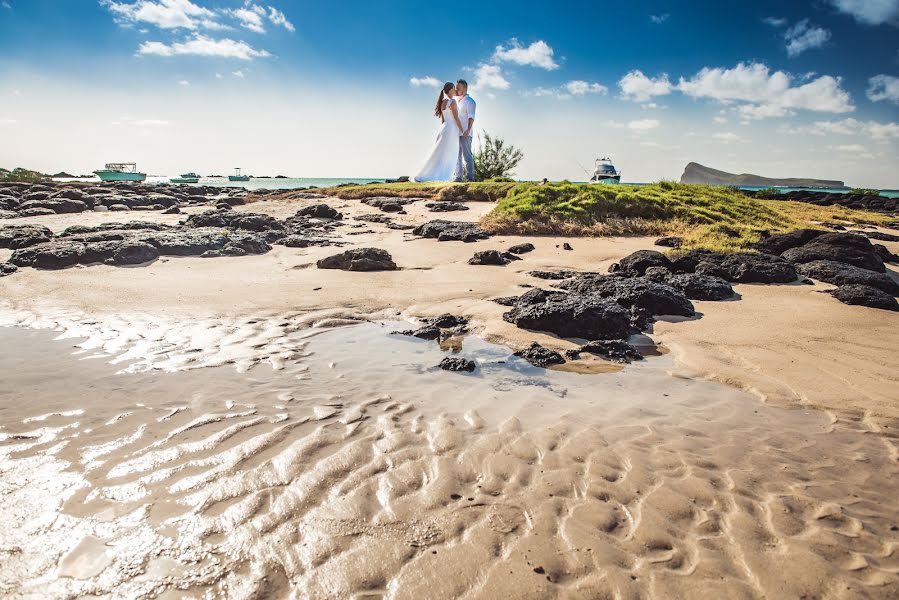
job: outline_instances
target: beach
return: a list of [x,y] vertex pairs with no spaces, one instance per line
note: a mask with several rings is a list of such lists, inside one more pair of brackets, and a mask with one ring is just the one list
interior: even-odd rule
[[[0,334],[7,351],[0,358],[2,512],[0,591],[11,597],[70,597],[112,594],[128,597],[476,598],[894,597],[899,591],[897,466],[899,313],[841,303],[826,293],[833,285],[733,283],[734,297],[721,301],[692,300],[693,316],[657,315],[634,342],[646,359],[622,364],[589,355],[543,370],[512,354],[534,343],[563,355],[583,342],[505,321],[509,307],[492,301],[555,285],[531,272],[604,272],[639,250],[658,250],[654,236],[575,237],[496,234],[473,242],[441,241],[412,233],[412,227],[440,217],[474,225],[494,209],[494,202],[461,201],[465,209],[436,215],[421,198],[388,213],[356,199],[310,192],[263,195],[227,210],[287,220],[304,208],[325,204],[342,215],[333,230],[310,220],[322,245],[285,246],[242,256],[160,256],[146,264],[73,266],[59,271],[24,267],[0,280]],[[59,236],[66,228],[136,221],[172,226],[211,209],[197,199],[174,215],[153,211],[87,211],[6,219],[2,225],[43,225]],[[361,247],[387,251],[398,269],[364,272],[317,268],[320,259]],[[446,313],[467,319],[467,331],[435,341],[397,334]],[[536,248],[503,266],[468,264],[474,253],[528,243]],[[463,357],[477,364],[473,375],[436,369],[444,357]],[[886,276],[898,279],[896,264],[886,264]],[[899,242],[877,241],[895,254]],[[1,249],[0,263],[15,252]]]

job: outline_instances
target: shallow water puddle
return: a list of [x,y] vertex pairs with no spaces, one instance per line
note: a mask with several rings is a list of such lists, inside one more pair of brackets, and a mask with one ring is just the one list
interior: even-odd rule
[[[437,343],[388,334],[401,324],[372,323],[328,330],[304,327],[302,356],[242,373],[229,365],[171,372],[129,368],[74,356],[79,338],[57,340],[47,331],[0,327],[0,360],[0,594],[12,598],[111,595],[123,597],[288,597],[311,598],[600,597],[889,598],[899,593],[899,517],[895,427],[873,432],[862,417],[766,407],[747,394],[714,383],[670,376],[671,357],[660,355],[610,374],[590,375],[537,369],[504,349],[469,335],[454,350],[480,364],[474,375],[442,372],[434,367],[447,353]],[[167,348],[166,365],[176,364],[187,345]],[[128,359],[146,365],[145,355]]]

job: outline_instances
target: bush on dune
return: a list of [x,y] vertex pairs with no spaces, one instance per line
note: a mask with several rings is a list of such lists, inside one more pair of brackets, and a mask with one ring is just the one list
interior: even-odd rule
[[44,176],[39,172],[21,168],[16,168],[11,171],[0,168],[0,181],[9,182],[39,183],[43,180]]

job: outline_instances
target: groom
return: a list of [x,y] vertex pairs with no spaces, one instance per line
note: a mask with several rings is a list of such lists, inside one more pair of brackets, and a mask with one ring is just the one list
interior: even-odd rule
[[460,137],[460,146],[459,155],[453,177],[454,181],[460,182],[465,180],[474,182],[474,162],[472,152],[473,125],[475,120],[476,102],[467,94],[468,84],[464,79],[459,79],[456,84],[458,115],[463,128],[463,133]]

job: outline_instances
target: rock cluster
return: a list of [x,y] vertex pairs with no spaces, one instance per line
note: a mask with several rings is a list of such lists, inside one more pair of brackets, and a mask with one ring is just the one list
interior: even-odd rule
[[391,255],[383,249],[373,248],[358,248],[345,251],[339,254],[321,259],[316,263],[319,269],[337,269],[349,271],[361,271],[365,272],[376,271],[389,271],[396,270],[397,266],[393,261]]
[[146,222],[108,223],[93,227],[72,226],[55,236],[47,227],[32,225],[0,226],[0,247],[15,250],[8,262],[17,267],[29,266],[44,269],[60,269],[78,265],[105,264],[119,266],[149,263],[160,256],[200,256],[205,257],[242,256],[268,252],[274,243],[288,246],[325,245],[334,243],[329,237],[341,221],[311,217],[299,214],[282,220],[263,214],[233,211],[229,208],[205,211],[191,216],[177,226]]
[[434,318],[424,319],[422,325],[418,329],[398,331],[395,334],[417,337],[421,339],[442,341],[454,337],[465,335],[468,331],[468,321],[465,317],[460,317],[449,314],[444,314]]
[[[836,192],[812,191],[797,190],[766,197],[771,199],[809,203],[820,206],[830,206],[835,205],[853,209],[867,210],[880,212],[893,213],[899,210],[899,199],[872,194],[859,192],[840,193]],[[755,196],[757,192],[743,191],[747,196]]]
[[439,241],[455,241],[472,242],[489,238],[490,234],[475,223],[441,220],[435,220],[424,223],[413,229],[412,234],[427,238],[435,238]]
[[552,365],[561,364],[566,362],[560,353],[546,348],[542,346],[537,342],[533,342],[527,349],[514,353],[514,355],[523,358],[535,366],[545,368]]
[[33,184],[10,182],[1,182],[0,187],[0,218],[10,218],[81,212],[95,210],[125,211],[130,210],[172,211],[180,206],[201,205],[213,202],[225,202],[229,205],[243,204],[247,191],[241,188],[224,188],[208,186],[162,185],[123,182],[95,184],[65,183],[47,183]]
[[464,204],[457,202],[442,201],[440,202],[434,202],[426,203],[425,206],[432,212],[445,212],[466,211],[470,208]]
[[475,252],[472,258],[467,263],[471,265],[492,265],[503,266],[508,264],[513,261],[523,260],[514,254],[507,252],[502,252],[495,250],[482,251]]

